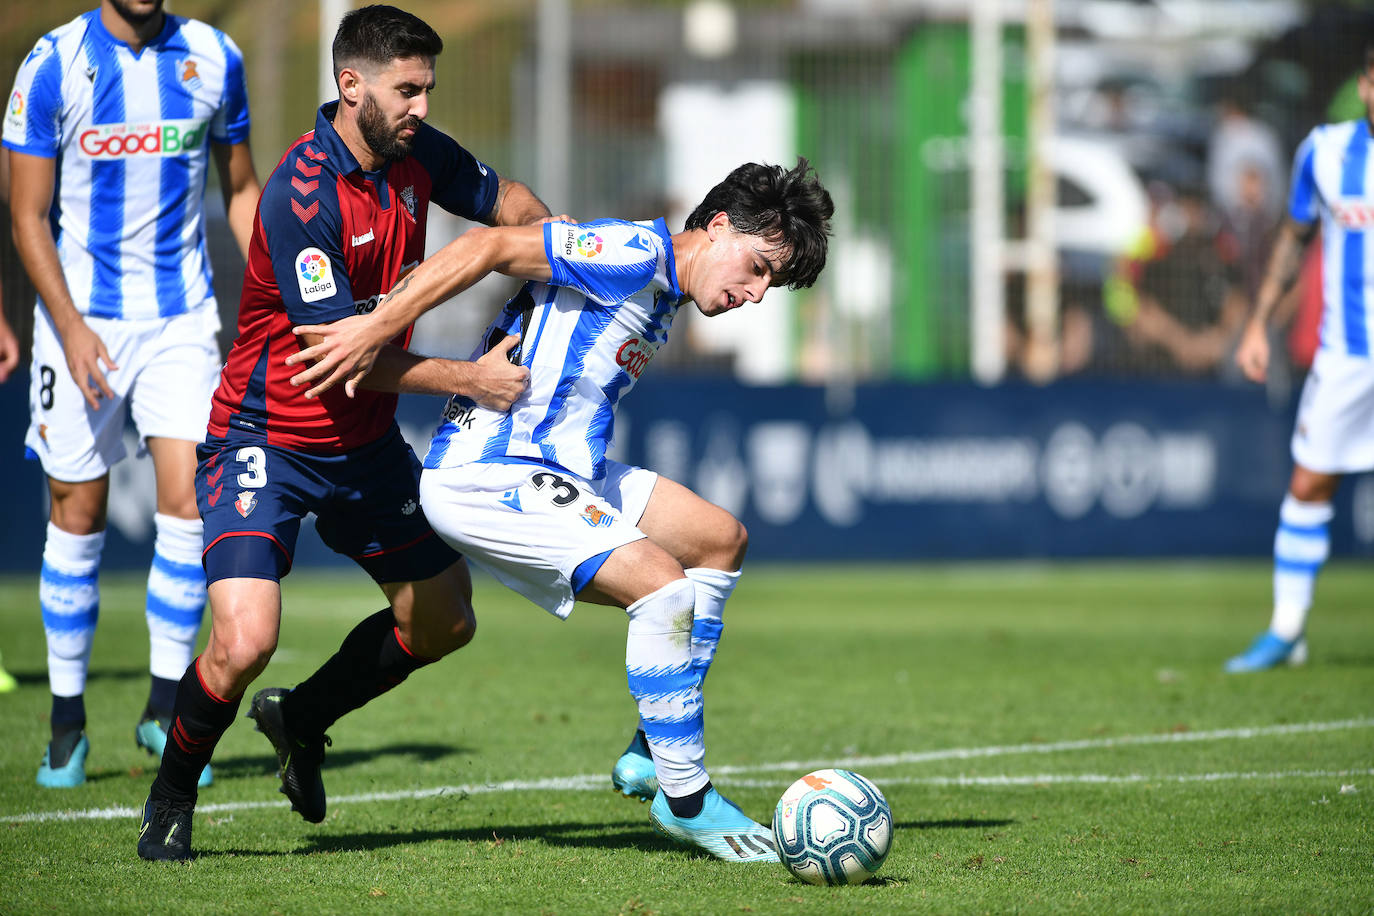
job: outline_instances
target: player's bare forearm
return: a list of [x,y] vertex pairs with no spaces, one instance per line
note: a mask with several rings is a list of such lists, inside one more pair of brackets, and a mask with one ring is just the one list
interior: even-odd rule
[[524,367],[511,364],[508,358],[510,350],[518,341],[518,335],[508,338],[476,362],[470,362],[422,356],[390,344],[382,349],[373,367],[361,381],[360,386],[370,390],[441,395],[460,394],[471,398],[483,406],[504,411],[524,392],[528,384],[529,372]]
[[1258,292],[1255,308],[1250,320],[1262,327],[1267,325],[1279,303],[1296,281],[1301,268],[1302,255],[1307,243],[1315,232],[1315,224],[1302,224],[1289,219],[1283,224],[1267,265],[1265,275]]
[[252,160],[250,145],[246,142],[232,145],[215,144],[212,148],[219,177],[229,225],[242,254],[246,261],[251,239],[258,201],[261,191]]
[[497,226],[520,226],[538,222],[551,216],[551,211],[534,193],[528,186],[520,182],[501,178],[499,184],[496,203],[489,218],[488,225]]
[[21,261],[59,333],[73,322],[81,320],[70,294],[49,222],[49,215],[55,187],[55,160],[20,153],[10,152],[10,183],[12,234]]
[[313,397],[339,383],[345,383],[350,395],[371,369],[381,348],[428,310],[463,291],[494,270],[521,279],[548,280],[552,273],[543,250],[543,227],[534,225],[517,227],[473,228],[425,261],[396,285],[371,314],[346,317],[330,324],[296,327],[295,334],[318,340],[287,359],[288,365],[311,364],[291,379],[294,385],[311,384],[307,397]]

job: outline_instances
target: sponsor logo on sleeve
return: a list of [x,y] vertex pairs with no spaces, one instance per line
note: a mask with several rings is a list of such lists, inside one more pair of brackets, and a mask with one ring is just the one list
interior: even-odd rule
[[299,252],[295,259],[298,285],[302,301],[308,303],[330,298],[337,290],[329,257],[318,248],[310,247]]

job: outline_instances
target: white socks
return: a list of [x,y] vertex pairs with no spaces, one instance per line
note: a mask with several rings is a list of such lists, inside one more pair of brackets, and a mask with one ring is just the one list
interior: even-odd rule
[[154,517],[156,533],[154,556],[148,579],[146,613],[150,642],[150,672],[155,677],[179,682],[191,662],[206,601],[207,585],[201,561],[203,524],[200,519],[182,519],[158,513]]
[[1281,505],[1280,522],[1275,536],[1273,585],[1274,607],[1270,628],[1280,638],[1290,641],[1297,639],[1304,631],[1308,612],[1311,606],[1316,575],[1330,553],[1329,524],[1334,514],[1331,502],[1305,503],[1288,494]]
[[48,522],[40,579],[40,603],[47,641],[50,690],[54,696],[71,697],[83,694],[99,609],[98,571],[105,538],[105,531],[84,535],[70,534]]
[[692,641],[695,588],[690,578],[674,581],[627,607],[629,619],[626,647],[627,682],[632,695],[635,699],[661,787],[667,795],[684,796],[704,787],[709,780],[704,765],[704,719],[701,689],[701,671],[693,663]]

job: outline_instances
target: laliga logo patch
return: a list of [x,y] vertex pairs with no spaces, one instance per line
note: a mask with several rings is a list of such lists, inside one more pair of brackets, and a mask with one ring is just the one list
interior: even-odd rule
[[599,236],[592,232],[585,232],[578,235],[576,239],[577,252],[582,256],[589,259],[595,258],[601,253],[603,246],[603,239]]
[[9,106],[9,114],[16,119],[22,116],[24,109],[24,96],[21,90],[15,89],[12,94]]
[[412,515],[417,510],[417,504],[414,499],[407,499],[401,508],[401,513],[406,516]]
[[584,509],[580,516],[590,527],[609,527],[613,521],[613,517],[593,504],[589,504]]
[[252,491],[247,490],[240,491],[234,505],[241,516],[245,518],[253,511],[256,505],[256,496]]
[[318,248],[311,247],[301,250],[296,257],[298,287],[303,302],[309,303],[329,298],[336,292],[336,285],[333,277],[332,266],[327,255]]

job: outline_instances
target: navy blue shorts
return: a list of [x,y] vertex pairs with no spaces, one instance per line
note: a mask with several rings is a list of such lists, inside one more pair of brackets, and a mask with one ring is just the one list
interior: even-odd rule
[[197,448],[196,498],[204,526],[205,547],[203,559],[208,581],[239,577],[279,580],[290,570],[302,518],[314,511],[317,531],[327,547],[354,560],[378,583],[420,581],[437,575],[461,557],[432,530],[418,502],[419,461],[395,425],[378,441],[344,454],[323,457],[264,444],[211,438]]

